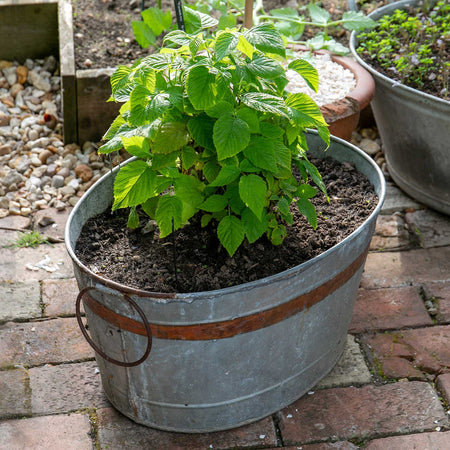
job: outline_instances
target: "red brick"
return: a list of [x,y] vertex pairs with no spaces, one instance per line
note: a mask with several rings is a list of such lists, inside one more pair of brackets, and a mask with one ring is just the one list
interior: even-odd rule
[[389,449],[402,450],[411,450],[415,449],[420,450],[444,450],[450,448],[450,432],[428,432],[430,433],[413,434],[402,436],[395,436],[374,440],[368,443],[364,450],[385,450]]
[[40,322],[18,323],[7,323],[0,327],[0,368],[17,364],[21,364],[28,367],[50,363],[58,363],[83,360],[94,357],[93,352],[81,333],[75,318],[48,320]]
[[[301,447],[297,446],[282,447],[282,450],[357,450],[358,448],[357,446],[347,441],[341,441],[337,442],[332,442],[313,444],[302,445]],[[280,450],[280,447],[276,447],[267,450]]]
[[444,247],[427,249],[413,250],[407,252],[369,253],[366,262],[364,271],[361,282],[361,287],[365,288],[390,287],[396,287],[438,281],[450,281],[450,247]]
[[0,449],[17,450],[31,449],[36,450],[92,450],[93,444],[90,435],[91,429],[89,419],[86,415],[75,414],[71,415],[58,415],[37,417],[24,420],[13,420],[0,423]]
[[438,309],[438,313],[437,318],[440,323],[446,323],[450,322],[450,282],[445,282],[439,283],[429,283],[424,286],[425,293],[428,298],[437,300]]
[[57,366],[46,366],[35,368],[29,370],[30,381],[30,385],[32,393],[31,402],[32,414],[51,414],[75,411],[82,408],[98,408],[105,407],[110,405],[103,391],[101,384],[101,378],[95,362],[85,362],[87,363],[65,364]]
[[385,376],[391,378],[411,377],[425,379],[444,373],[450,372],[450,325],[394,332],[361,337],[362,343],[370,348],[373,355],[381,364]]
[[69,278],[71,279],[57,280],[44,280],[42,283],[42,298],[45,308],[44,312],[45,317],[68,316],[75,314],[75,303],[79,290],[75,278]]
[[350,327],[350,333],[360,333],[365,331],[395,329],[428,325],[432,325],[433,323],[427,312],[423,302],[416,287],[405,287],[403,288],[394,288],[370,290],[360,289],[354,309],[352,321]]
[[283,441],[285,445],[303,444],[337,439],[344,440],[373,438],[381,435],[429,431],[434,429],[438,426],[448,426],[447,416],[440,403],[437,395],[428,383],[414,381],[390,384],[382,386],[369,385],[359,388],[336,388],[327,390],[317,391],[312,395],[307,395],[280,412],[280,428]]
[[450,374],[448,373],[446,374],[440,375],[437,380],[437,387],[441,393],[447,404],[450,408]]
[[271,418],[267,418],[245,426],[227,431],[197,434],[173,433],[154,429],[137,424],[122,415],[112,408],[98,409],[98,439],[101,448],[108,448],[108,450],[134,450],[148,449],[169,450],[176,450],[225,449],[239,447],[260,447],[275,446],[277,442],[275,428]]
[[0,418],[4,419],[5,418],[18,417],[27,415],[31,415],[31,393],[29,383],[29,377],[27,371],[23,369],[13,370],[0,371]]

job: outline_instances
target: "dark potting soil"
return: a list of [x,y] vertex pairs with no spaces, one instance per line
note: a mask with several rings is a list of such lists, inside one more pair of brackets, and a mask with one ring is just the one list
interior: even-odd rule
[[[155,50],[151,47],[145,49],[141,48],[134,38],[131,22],[141,20],[141,0],[72,0],[74,16],[73,21],[74,29],[75,61],[76,69],[89,69],[112,68],[125,64],[130,64],[138,59],[148,55]],[[344,11],[348,10],[347,3],[340,0],[325,0],[320,4],[329,11],[333,19],[340,17]],[[267,11],[292,5],[288,0],[266,0],[263,7]],[[337,40],[348,47],[348,34],[343,29],[337,30],[330,29],[329,33]],[[162,0],[162,7],[163,11],[170,9],[174,18],[173,0]],[[320,29],[307,28],[304,35],[305,39],[312,37]],[[156,5],[156,1],[144,0],[144,8]],[[304,6],[308,4],[310,0],[298,0],[298,6]]]
[[341,164],[329,158],[323,160],[314,161],[322,175],[330,198],[330,204],[321,192],[313,199],[318,215],[318,226],[315,231],[293,207],[294,224],[288,228],[287,236],[281,246],[274,246],[264,237],[250,246],[246,240],[231,258],[208,226],[202,229],[196,220],[176,231],[174,235],[159,240],[157,230],[143,235],[142,230],[148,219],[144,213],[141,219],[141,226],[135,230],[126,229],[127,211],[119,210],[112,214],[109,210],[87,221],[77,242],[75,252],[79,259],[94,272],[103,277],[129,286],[155,292],[197,292],[227,287],[255,280],[278,273],[313,258],[341,241],[363,223],[377,205],[378,199],[366,177],[358,172],[348,163]]

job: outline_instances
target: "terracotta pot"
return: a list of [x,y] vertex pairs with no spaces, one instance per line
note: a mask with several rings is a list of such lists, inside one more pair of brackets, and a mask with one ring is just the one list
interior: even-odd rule
[[[353,59],[349,57],[331,55],[331,59],[336,63],[351,71],[356,79],[356,87],[344,98],[319,107],[328,125],[331,134],[346,140],[350,142],[352,133],[358,125],[361,112],[368,107],[374,95],[375,89],[375,83],[370,73]],[[304,46],[295,46],[294,51],[308,51]],[[329,53],[323,49],[314,53],[320,54]]]

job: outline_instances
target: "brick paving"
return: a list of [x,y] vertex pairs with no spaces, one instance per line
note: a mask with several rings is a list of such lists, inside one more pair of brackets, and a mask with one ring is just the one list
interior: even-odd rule
[[[77,288],[70,260],[62,243],[33,248],[0,247],[0,449],[144,449],[248,449],[323,450],[386,449],[405,450],[450,449],[450,265],[450,218],[423,208],[390,185],[367,260],[349,332],[345,354],[332,372],[307,394],[286,408],[259,421],[237,429],[205,434],[185,434],[165,432],[138,425],[120,414],[111,406],[103,392],[93,352],[80,333],[73,313]],[[60,238],[67,213],[50,212],[58,227],[40,229],[41,233]],[[0,227],[31,228],[34,224],[20,217],[0,219]],[[5,246],[16,238],[17,232],[0,229],[0,245]],[[46,258],[56,270],[29,269]]]

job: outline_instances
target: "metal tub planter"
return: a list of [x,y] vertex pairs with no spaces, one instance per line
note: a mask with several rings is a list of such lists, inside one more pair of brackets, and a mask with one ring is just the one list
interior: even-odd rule
[[[374,115],[381,137],[390,174],[399,187],[415,199],[445,214],[450,214],[450,154],[448,141],[450,134],[450,102],[398,83],[375,70],[360,58],[356,51],[358,44],[357,34],[353,31],[350,42],[351,51],[358,63],[371,73],[375,81],[375,95],[371,104]],[[374,20],[379,20],[382,16],[392,14],[395,10],[418,4],[418,0],[403,0],[376,10],[368,16]]]
[[[90,218],[111,207],[114,172],[103,177],[89,190],[72,211],[66,227],[66,245],[72,260],[80,291],[77,301],[77,311],[83,299],[92,342],[97,350],[97,359],[104,389],[111,403],[121,412],[136,422],[159,429],[184,432],[207,432],[232,428],[260,419],[285,407],[303,395],[331,370],[342,354],[367,251],[384,197],[385,188],[383,176],[372,160],[355,147],[338,138],[332,138],[332,144],[326,154],[338,160],[354,163],[358,170],[367,176],[379,197],[379,203],[366,222],[336,246],[307,262],[272,276],[237,286],[208,292],[167,294],[147,292],[113,282],[93,273],[77,259],[74,249],[84,223]],[[316,133],[307,133],[311,154],[324,158],[323,143]]]

